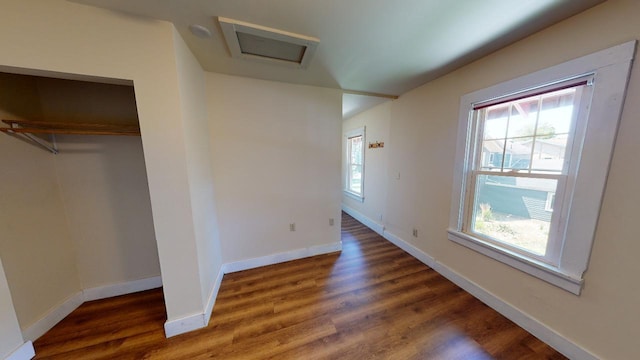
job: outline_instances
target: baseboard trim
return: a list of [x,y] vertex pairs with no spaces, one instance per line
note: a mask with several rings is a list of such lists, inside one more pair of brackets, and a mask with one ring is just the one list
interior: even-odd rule
[[[518,325],[542,341],[546,343],[564,355],[571,359],[598,360],[599,358],[590,352],[576,344],[549,327],[517,308],[511,304],[506,302],[487,290],[463,276],[444,264],[440,263],[436,259],[395,234],[385,230],[381,233],[384,238],[408,253],[481,301]],[[348,210],[355,212],[355,215],[345,210],[350,215],[357,219],[365,216],[352,209]],[[367,223],[361,221],[364,225],[368,226]]]
[[223,266],[224,273],[231,273],[280,263],[329,253],[338,252],[342,250],[342,243],[340,242],[315,246],[265,256],[257,258],[247,259],[225,264]]
[[82,290],[71,296],[60,304],[51,308],[47,314],[30,326],[23,330],[23,338],[27,340],[34,341],[43,335],[63,319],[85,302],[147,290],[160,287],[162,286],[162,280],[160,276],[148,278]]
[[167,320],[164,325],[165,332],[165,336],[168,338],[182,334],[202,328],[206,327],[208,322],[208,318],[205,319],[205,313],[197,313],[188,316],[173,320]]
[[343,211],[353,217],[357,220],[377,233],[383,236],[384,230],[384,226],[381,224],[368,217],[356,210],[347,205],[343,204],[341,206]]
[[544,324],[494,295],[482,287],[461,275],[442,263],[437,263],[433,269],[481,301],[518,325],[542,341],[546,343],[570,359],[598,360],[599,358],[585,349],[572,342]]
[[222,267],[221,267],[218,272],[214,285],[209,295],[206,308],[205,309],[205,322],[206,322],[205,326],[208,325],[217,297],[222,281],[224,274]]
[[27,341],[19,347],[5,358],[5,360],[28,360],[32,359],[35,355],[35,351],[33,345],[31,341]]
[[436,260],[432,257],[398,236],[389,231],[385,231],[382,235],[384,238],[422,262],[423,263],[428,266],[435,269],[436,265]]
[[34,341],[50,330],[54,326],[82,304],[84,300],[82,291],[79,291],[62,302],[58,305],[53,307],[40,319],[33,324],[27,327],[22,333],[25,340]]
[[108,298],[157,288],[162,287],[162,280],[161,276],[157,276],[148,278],[114,284],[91,288],[83,290],[84,301],[90,301]]
[[208,325],[222,281],[224,273],[222,266],[219,271],[214,284],[209,294],[206,306],[203,313],[198,313],[174,320],[167,320],[164,325],[165,335],[168,338],[206,327]]

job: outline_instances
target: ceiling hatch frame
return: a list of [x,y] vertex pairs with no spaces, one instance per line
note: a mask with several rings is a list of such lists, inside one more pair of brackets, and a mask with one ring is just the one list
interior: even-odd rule
[[233,58],[261,62],[271,64],[277,64],[300,69],[307,69],[319,43],[319,38],[302,35],[249,23],[223,17],[217,17],[229,50]]

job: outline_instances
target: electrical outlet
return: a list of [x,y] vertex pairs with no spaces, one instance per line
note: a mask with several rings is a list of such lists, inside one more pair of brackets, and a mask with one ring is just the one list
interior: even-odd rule
[[291,232],[295,231],[295,223],[290,223],[289,226],[290,231],[293,231]]
[[329,219],[329,224],[330,226],[334,226],[334,219],[332,218]]
[[413,231],[413,237],[416,237],[417,239],[418,235],[418,230],[414,228]]

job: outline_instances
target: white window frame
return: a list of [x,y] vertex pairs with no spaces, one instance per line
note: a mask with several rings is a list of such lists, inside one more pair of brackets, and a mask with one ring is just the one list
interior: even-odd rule
[[[453,241],[564,289],[579,296],[584,283],[583,274],[587,269],[608,172],[636,45],[635,40],[576,59],[521,77],[464,95],[461,99],[451,210],[448,237]],[[551,264],[485,241],[466,232],[465,214],[470,206],[469,192],[472,187],[468,182],[473,146],[473,106],[477,104],[505,97],[588,75],[593,75],[592,96],[586,119],[584,141],[575,145],[580,153],[575,157],[568,176],[573,177],[573,188],[563,194],[563,202],[569,209],[563,209],[564,216],[560,221],[565,229],[561,241],[557,263]]]
[[[344,193],[349,197],[360,202],[364,202],[365,169],[366,137],[366,127],[360,127],[344,133],[345,143],[345,165],[344,172],[345,176],[344,181]],[[362,136],[362,159],[361,182],[361,192],[359,193],[353,191],[349,188],[350,180],[350,168],[351,164],[350,159],[351,159],[349,138]]]

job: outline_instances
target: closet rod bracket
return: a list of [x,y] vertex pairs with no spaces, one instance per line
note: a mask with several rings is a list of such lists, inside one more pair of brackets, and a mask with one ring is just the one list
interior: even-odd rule
[[12,131],[12,129],[16,129],[20,126],[16,124],[10,124],[11,128],[6,131],[15,136],[22,138],[39,146],[49,151],[54,154],[58,154],[59,152],[56,145],[55,140],[54,134],[49,134],[52,138],[52,144],[50,144],[44,140],[30,133]]

